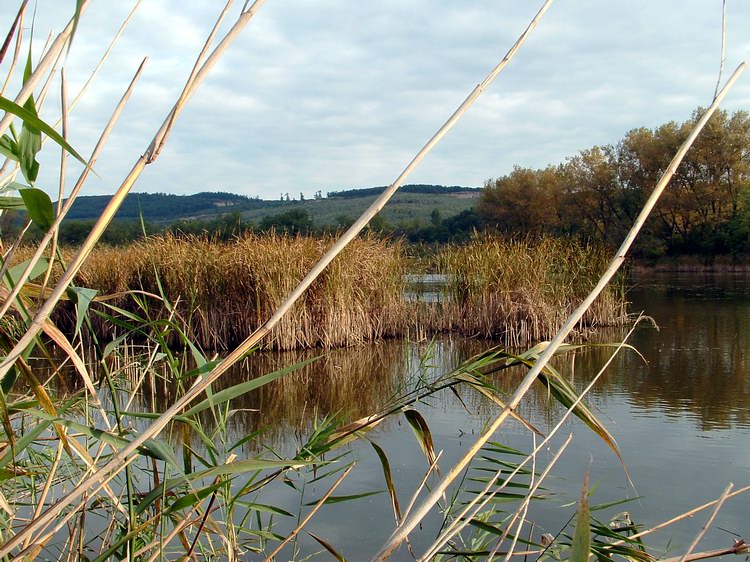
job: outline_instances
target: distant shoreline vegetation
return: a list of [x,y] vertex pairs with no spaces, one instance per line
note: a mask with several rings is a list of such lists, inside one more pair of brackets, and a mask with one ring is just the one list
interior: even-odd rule
[[[403,185],[389,204],[369,223],[369,233],[401,239],[408,243],[436,246],[448,243],[466,243],[475,232],[499,233],[506,237],[553,236],[618,245],[656,182],[668,165],[675,147],[682,142],[700,113],[699,109],[685,123],[670,122],[652,129],[639,128],[629,131],[618,143],[583,149],[563,163],[538,169],[516,167],[508,174],[485,182],[484,188],[419,184]],[[750,117],[746,111],[717,111],[688,153],[633,249],[632,258],[641,266],[668,268],[680,258],[701,269],[743,267],[750,263]],[[102,238],[103,244],[122,245],[141,239],[146,234],[170,233],[176,236],[206,235],[225,242],[248,233],[269,232],[326,236],[347,229],[385,188],[381,187],[318,191],[311,200],[302,193],[281,193],[278,200],[264,200],[223,192],[205,192],[187,196],[142,193],[130,194]],[[105,196],[79,197],[60,229],[60,242],[71,245],[81,244],[110,197]],[[5,213],[0,226],[4,234],[12,234],[23,226],[18,214]]]

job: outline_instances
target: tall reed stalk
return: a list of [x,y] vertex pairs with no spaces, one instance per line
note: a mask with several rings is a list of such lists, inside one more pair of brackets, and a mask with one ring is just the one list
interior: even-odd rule
[[[439,271],[446,275],[450,297],[444,306],[444,319],[461,333],[472,336],[495,337],[507,344],[516,347],[550,338],[567,317],[582,301],[606,267],[607,259],[605,248],[597,246],[584,247],[579,241],[553,238],[512,240],[477,234],[467,245],[446,248],[439,255]],[[596,327],[623,324],[627,319],[624,291],[609,287],[592,307],[583,315],[575,329],[580,332]]]

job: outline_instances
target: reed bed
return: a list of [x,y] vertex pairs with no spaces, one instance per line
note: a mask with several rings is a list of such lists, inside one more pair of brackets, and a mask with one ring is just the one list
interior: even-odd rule
[[[158,236],[125,248],[103,248],[94,252],[80,273],[76,283],[96,289],[104,295],[134,290],[163,295],[174,307],[178,320],[187,326],[188,337],[206,349],[223,350],[233,347],[264,322],[333,242],[332,238],[292,237],[272,234],[262,236],[249,234],[230,242],[220,242],[201,237]],[[349,346],[403,333],[405,319],[402,295],[406,258],[400,244],[363,236],[352,243],[273,330],[266,344],[269,348],[282,349]],[[156,303],[148,315],[156,319],[169,316],[166,303]],[[113,337],[115,328],[111,322],[99,322],[95,327],[103,337]],[[113,301],[117,306],[128,308],[135,306],[135,300],[128,295]]]
[[[555,238],[511,240],[482,234],[463,246],[447,246],[435,256],[435,268],[445,276],[444,297],[434,302],[405,298],[405,274],[410,266],[403,243],[369,237],[357,238],[273,330],[265,345],[272,349],[325,348],[349,346],[390,337],[424,338],[431,334],[451,331],[474,337],[495,339],[514,347],[549,339],[591,288],[607,263],[603,247]],[[78,285],[96,289],[100,295],[118,295],[105,302],[150,318],[166,318],[174,308],[174,320],[184,327],[187,337],[205,349],[226,350],[236,345],[268,318],[309,269],[334,241],[330,238],[292,237],[273,233],[266,235],[249,234],[228,243],[201,237],[158,236],[123,248],[105,247],[95,250],[75,280]],[[609,288],[578,324],[579,336],[597,327],[619,325],[627,322],[624,289]],[[105,318],[92,321],[98,337],[108,340],[122,333],[122,328]],[[74,326],[74,309],[67,305],[55,317],[60,325]],[[163,295],[165,301],[140,296],[132,291]],[[98,304],[99,311],[107,311],[107,304]]]
[[[446,247],[438,256],[438,270],[446,276],[449,297],[443,305],[444,314],[431,316],[430,321],[439,323],[434,329],[456,330],[465,335],[499,339],[505,344],[513,347],[551,338],[570,314],[593,288],[609,262],[605,248],[595,245],[585,245],[576,240],[546,237],[539,239],[507,239],[478,234],[467,245]],[[624,291],[621,284],[608,287],[576,326],[579,335],[596,327],[622,325],[628,320]]]

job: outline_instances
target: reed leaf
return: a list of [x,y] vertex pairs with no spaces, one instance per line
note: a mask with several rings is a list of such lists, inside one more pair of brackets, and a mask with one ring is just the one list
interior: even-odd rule
[[287,375],[319,359],[319,357],[315,357],[292,365],[279,370],[233,386],[215,393],[210,399],[206,399],[192,407],[183,413],[181,417],[188,417],[222,403],[227,402],[262,386]]
[[[6,275],[7,279],[13,287],[16,286],[22,274],[29,264],[29,259],[19,264],[8,268]],[[44,258],[37,261],[32,268],[28,278],[33,279],[37,278],[45,272],[50,262],[45,258]],[[1,201],[4,198],[0,198]]]
[[409,408],[402,411],[409,425],[412,429],[425,456],[429,465],[432,466],[436,460],[436,456],[432,437],[430,429],[422,415],[416,410]]
[[401,519],[401,511],[391,473],[390,464],[384,450],[374,442],[370,441],[370,443],[375,451],[379,459],[383,473],[388,493],[389,493],[396,521],[398,523]]
[[[332,495],[327,497],[322,503],[325,504],[333,504],[346,502],[364,498],[376,495],[383,493],[380,489],[379,491],[373,491],[347,495],[337,495],[339,496]],[[317,505],[321,500],[317,500],[302,505],[308,506]]]
[[8,446],[7,449],[11,451],[15,451],[15,432],[12,425],[7,405],[5,392],[0,389],[0,418],[5,434]]
[[221,488],[226,486],[225,481],[219,481],[186,494],[180,497],[173,502],[161,512],[161,516],[167,516],[175,512],[188,508],[192,508],[197,504],[207,497],[208,497]]
[[[18,117],[26,124],[42,132],[50,138],[85,166],[89,165],[68,142],[53,128],[39,118],[36,114],[8,99],[0,95],[0,110]],[[20,161],[20,153],[17,156]]]
[[238,476],[251,472],[269,469],[282,469],[297,468],[311,464],[298,461],[293,462],[262,459],[245,459],[222,465],[214,466],[204,470],[181,475],[177,477],[165,480],[140,500],[135,510],[136,515],[144,513],[149,506],[169,492],[180,486],[191,483],[214,478],[220,476]]
[[342,555],[329,543],[320,537],[308,531],[307,533],[330,553],[339,562],[347,562],[346,558]]
[[294,517],[294,514],[287,511],[276,506],[251,502],[236,500],[234,503],[243,507],[247,508],[248,510],[269,513],[273,514],[282,515],[286,517]]

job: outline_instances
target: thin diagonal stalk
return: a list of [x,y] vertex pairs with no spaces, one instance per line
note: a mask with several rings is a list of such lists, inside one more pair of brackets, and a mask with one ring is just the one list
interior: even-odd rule
[[[23,22],[26,6],[29,0],[23,0],[23,1],[19,9],[14,28],[18,28],[17,38],[12,61],[5,80],[0,91],[0,95],[3,95],[10,81],[17,63],[19,59],[20,49],[23,33]],[[8,38],[12,39],[13,29],[9,33]]]
[[0,50],[0,64],[3,61],[11,42],[17,28],[19,28],[25,8],[29,0],[23,0],[12,25]]
[[270,562],[283,548],[291,540],[299,533],[325,503],[325,502],[349,474],[356,464],[356,463],[348,467],[316,504],[310,512],[288,536],[276,547],[272,553],[265,558],[263,562]]
[[[531,480],[532,486],[526,495],[520,507],[516,511],[510,523],[507,524],[506,529],[499,541],[498,540],[488,556],[488,562],[490,562],[498,552],[500,546],[506,539],[514,522],[518,519],[518,524],[509,548],[507,554],[505,555],[504,562],[508,562],[517,545],[517,542],[528,514],[528,510],[531,500],[541,484],[548,474],[564,450],[572,440],[574,434],[570,433],[564,445],[548,465],[543,474],[537,479],[535,479],[536,469],[536,455],[531,469]],[[533,445],[536,446],[536,435],[532,433]]]
[[[589,392],[611,364],[614,359],[623,348],[635,329],[642,317],[639,317],[628,332],[625,337],[602,367],[589,383],[579,394],[575,401],[571,404],[558,422],[548,434],[515,468],[505,479],[494,493],[498,493],[504,489],[530,460],[534,459],[537,454],[546,446],[557,433],[578,405]],[[464,519],[472,506],[478,499],[471,501],[458,517],[457,520]],[[430,557],[439,550],[439,548],[435,548],[428,553]],[[489,491],[492,481],[491,479],[483,493]],[[500,477],[500,471],[495,473],[495,478]],[[422,559],[428,559],[427,554]],[[451,526],[455,526],[456,522],[454,521]],[[443,546],[447,540],[439,546]],[[405,515],[402,519],[407,519]]]
[[407,517],[416,502],[420,493],[424,488],[430,475],[435,469],[438,465],[439,460],[442,456],[443,452],[441,449],[437,454],[434,460],[426,472],[422,480],[419,485],[416,489],[406,509],[403,513],[401,519]]
[[725,489],[722,494],[717,500],[713,510],[706,522],[689,547],[685,554],[681,557],[679,562],[685,562],[692,553],[695,548],[713,523],[714,520],[733,488],[733,484],[731,482]]
[[[67,86],[64,67],[61,71],[60,97],[61,105],[61,122],[62,124],[61,135],[67,142],[68,121]],[[63,147],[61,147],[61,155],[58,185],[58,194],[56,215],[60,215],[62,209],[65,185],[68,151]],[[53,227],[52,235],[49,264],[41,286],[40,294],[44,296],[54,265],[54,258],[56,253],[59,229]],[[47,244],[39,244],[43,249]]]
[[620,268],[629,249],[688,150],[698,135],[747,65],[743,62],[735,71],[712,104],[706,111],[676,154],[641,211],[610,265],[594,288],[567,320],[524,378],[517,389],[507,406],[489,426],[451,471],[446,475],[412,517],[404,521],[394,532],[387,542],[375,556],[372,561],[381,561],[388,558],[432,508],[450,484],[461,472],[503,423],[512,409],[516,408],[529,389],[556,351]]
[[719,71],[718,73],[716,86],[714,94],[714,100],[718,93],[725,62],[726,44],[726,14],[727,4],[726,0],[722,0],[722,17],[721,40],[721,47]]
[[[631,540],[644,537],[685,519],[693,517],[696,514],[715,505],[719,500],[717,499],[694,508],[679,515],[643,531],[637,533],[628,537]],[[736,496],[750,491],[750,485],[749,485],[728,494],[726,499],[730,499]],[[612,544],[615,545],[623,544],[626,541],[618,541]]]
[[[691,562],[710,558],[714,558],[731,554],[737,555],[750,553],[750,546],[742,539],[735,540],[735,544],[731,547],[723,549],[719,549],[691,554],[684,559],[684,562]],[[671,558],[661,559],[659,562],[681,562],[683,559],[682,557],[675,557]]]
[[71,103],[69,110],[73,110],[87,90],[108,58],[113,48],[126,28],[142,2],[142,0],[137,0],[134,6],[119,28],[112,40],[89,77]]
[[[223,22],[234,0],[228,0],[224,8],[218,17],[201,51],[197,57],[182,93],[175,105],[179,107],[183,104],[194,81],[206,55],[214,41],[222,22]],[[167,139],[177,117],[178,113],[176,111],[171,114],[169,123],[158,138],[150,162],[154,161],[158,158],[159,154]]]
[[[58,445],[55,457],[51,466],[48,470],[47,477],[41,494],[37,502],[37,506],[34,513],[34,517],[36,517],[41,513],[51,486],[56,474],[59,463],[61,459],[63,450],[62,441],[58,441]],[[30,537],[24,544],[24,548],[28,547],[30,542]]]
[[[12,291],[9,298],[0,307],[0,319],[4,316],[28,279],[29,275],[51,241],[59,230],[59,225],[66,215],[89,175],[92,166],[96,161],[108,138],[119,118],[142,72],[147,59],[144,59],[112,114],[93,151],[89,161],[90,165],[85,167],[64,206],[43,238],[37,245],[35,252]],[[39,317],[39,311],[35,317]]]

